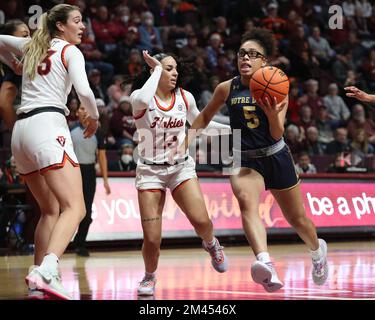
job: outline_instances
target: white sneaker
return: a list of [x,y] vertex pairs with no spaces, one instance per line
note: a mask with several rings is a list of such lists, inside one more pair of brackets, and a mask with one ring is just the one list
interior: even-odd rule
[[44,300],[48,299],[48,297],[43,291],[35,289],[30,289],[29,287],[28,292],[28,299],[35,300]]
[[252,264],[251,270],[251,274],[254,281],[255,282],[262,285],[267,292],[273,292],[278,290],[283,287],[283,283],[279,279],[272,263],[270,262],[264,263],[260,261],[257,261]]
[[327,257],[327,246],[326,242],[322,239],[318,239],[320,247],[323,253],[323,255],[321,259],[317,260],[312,259],[313,266],[312,275],[314,283],[318,285],[323,285],[326,281],[328,277],[329,273]]
[[155,292],[156,279],[147,279],[145,276],[140,283],[137,290],[139,296],[153,296]]
[[220,244],[217,238],[214,238],[215,242],[214,246],[210,248],[209,249],[203,240],[202,244],[204,249],[210,254],[211,258],[211,263],[214,269],[218,272],[223,273],[227,271],[228,269],[228,260],[224,252],[224,247],[220,245]]
[[62,285],[61,280],[59,274],[53,274],[46,270],[40,267],[36,267],[32,269],[32,270],[25,279],[29,289],[42,291],[46,293],[54,296],[60,299],[67,300],[72,300],[71,296],[70,296]]

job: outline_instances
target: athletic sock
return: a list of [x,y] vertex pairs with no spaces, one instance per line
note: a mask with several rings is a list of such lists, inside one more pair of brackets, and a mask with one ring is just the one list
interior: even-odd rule
[[262,262],[265,263],[271,262],[269,253],[267,252],[260,252],[260,253],[256,255],[257,260]]
[[215,237],[210,241],[208,242],[204,241],[204,242],[206,246],[206,247],[210,249],[214,247],[216,243],[216,239]]
[[317,250],[309,250],[311,257],[314,260],[320,260],[322,258],[323,254],[323,252],[320,246],[319,247]]
[[149,272],[145,272],[145,279],[148,280],[155,280],[156,278],[156,272],[150,273]]
[[56,273],[58,272],[58,267],[59,259],[54,253],[50,253],[46,255],[45,255],[43,260],[40,266],[41,268],[51,272],[55,274]]

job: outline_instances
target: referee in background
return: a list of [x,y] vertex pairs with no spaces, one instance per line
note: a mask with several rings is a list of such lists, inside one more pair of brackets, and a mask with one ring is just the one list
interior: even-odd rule
[[96,159],[98,159],[100,169],[104,183],[104,187],[107,195],[111,194],[111,190],[108,181],[108,174],[106,152],[106,145],[104,135],[100,127],[98,129],[95,135],[89,138],[84,138],[85,120],[87,115],[84,107],[81,104],[76,113],[79,123],[76,127],[72,128],[71,133],[74,149],[76,155],[79,163],[81,172],[84,198],[86,210],[86,215],[80,224],[76,235],[73,242],[76,254],[80,256],[88,257],[90,254],[86,247],[86,239],[92,219],[91,217],[92,211],[92,206],[96,189],[96,168],[95,170]]

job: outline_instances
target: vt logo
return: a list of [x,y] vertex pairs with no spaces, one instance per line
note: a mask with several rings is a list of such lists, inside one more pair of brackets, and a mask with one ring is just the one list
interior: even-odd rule
[[58,136],[56,139],[61,146],[64,147],[66,139],[64,136]]

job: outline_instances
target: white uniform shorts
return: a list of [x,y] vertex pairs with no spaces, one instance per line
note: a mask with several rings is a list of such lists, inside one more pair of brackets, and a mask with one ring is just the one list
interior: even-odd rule
[[167,165],[151,165],[142,163],[138,160],[136,171],[136,177],[135,182],[137,190],[154,190],[156,189],[165,191],[167,187],[173,192],[176,188],[184,182],[193,178],[197,178],[195,167],[195,163],[192,157],[189,156],[186,161],[178,164],[169,166]]
[[74,166],[79,166],[77,158],[74,152],[72,140],[65,116],[57,112],[42,112],[27,118],[16,121],[12,134],[11,147],[19,173],[23,175],[28,175],[37,172],[43,173],[48,170],[62,168],[67,160],[71,162]]

